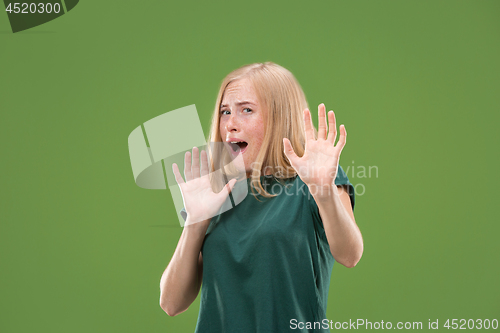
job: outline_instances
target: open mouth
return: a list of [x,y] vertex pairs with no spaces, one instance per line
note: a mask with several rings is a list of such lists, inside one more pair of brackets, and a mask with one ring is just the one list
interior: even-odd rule
[[243,141],[239,142],[230,142],[229,144],[232,150],[233,154],[238,154],[239,152],[244,153],[248,146],[248,143]]

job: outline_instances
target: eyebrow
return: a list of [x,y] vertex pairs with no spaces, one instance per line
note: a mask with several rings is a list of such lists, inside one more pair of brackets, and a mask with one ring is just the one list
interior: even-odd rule
[[[236,103],[237,106],[246,105],[248,104],[256,106],[257,105],[252,102],[248,101],[243,101]],[[220,108],[227,107],[229,106],[226,104],[221,104]]]

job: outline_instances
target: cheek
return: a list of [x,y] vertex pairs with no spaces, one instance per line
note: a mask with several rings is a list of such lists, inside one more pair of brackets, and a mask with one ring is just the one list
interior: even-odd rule
[[221,138],[222,138],[223,135],[225,135],[225,125],[223,121],[220,121],[219,124],[219,130]]
[[265,124],[264,125],[264,120],[260,118],[257,118],[250,122],[249,126],[253,134],[257,135],[264,137],[263,136]]
[[254,144],[257,149],[256,150],[260,149],[261,146],[264,138],[265,133],[264,129],[265,125],[263,120],[259,119],[254,122],[250,125],[251,127],[251,131],[254,140]]

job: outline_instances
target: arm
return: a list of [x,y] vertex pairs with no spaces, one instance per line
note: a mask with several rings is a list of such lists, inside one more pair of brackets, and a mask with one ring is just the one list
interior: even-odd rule
[[208,223],[201,223],[191,224],[187,221],[172,258],[161,278],[160,285],[160,307],[170,316],[174,316],[187,310],[197,296],[201,287],[203,262],[201,252],[201,248],[207,228]]
[[349,196],[346,190],[343,186],[332,186],[332,190],[323,192],[325,194],[319,195],[313,195],[318,207],[332,255],[336,261],[349,268],[353,267],[357,264],[361,257],[363,252],[363,240],[359,229],[355,222]]
[[337,173],[341,152],[346,143],[346,130],[344,125],[340,125],[340,136],[337,145],[335,142],[337,135],[334,111],[328,111],[328,127],[325,105],[321,103],[318,107],[318,116],[319,122],[317,140],[314,134],[314,128],[309,109],[304,109],[304,123],[306,139],[305,148],[302,158],[297,156],[289,139],[283,138],[284,150],[286,156],[303,181],[308,187],[318,207],[319,213],[323,223],[330,250],[335,260],[347,267],[354,267],[361,258],[363,250],[363,242],[361,234],[355,222],[348,194],[342,187],[337,187],[334,183]]
[[202,273],[203,261],[201,253],[201,248],[212,217],[215,216],[235,184],[237,179],[233,179],[218,193],[214,193],[211,184],[209,176],[209,167],[206,150],[201,151],[201,167],[199,159],[198,148],[193,147],[193,163],[191,164],[191,153],[186,151],[184,172],[186,181],[182,178],[176,163],[172,165],[175,178],[177,183],[180,187],[187,215],[183,231],[171,260],[161,277],[160,286],[160,306],[170,317],[185,312],[196,298],[199,292],[202,280]]

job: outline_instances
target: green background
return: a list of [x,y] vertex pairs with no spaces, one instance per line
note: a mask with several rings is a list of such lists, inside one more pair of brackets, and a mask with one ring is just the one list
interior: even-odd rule
[[6,13],[0,15],[1,204],[0,243],[0,332],[193,332],[199,309],[199,297],[186,312],[171,318],[159,307],[159,281],[182,232],[168,191],[140,189],[134,182],[126,143],[130,131],[157,115],[195,103],[206,135],[220,81],[232,70],[247,63],[273,61],[291,70],[302,85],[313,112],[320,102],[336,112],[338,124],[345,124],[349,136],[341,157],[342,168],[376,166],[379,174],[364,178],[348,173],[351,183],[364,185],[364,194],[356,197],[355,217],[364,237],[365,249],[362,260],[351,270],[336,263],[332,275],[327,315],[330,320],[417,321],[440,320],[440,327],[447,318],[500,318],[500,266],[499,221],[495,206],[498,199],[498,127],[500,103],[500,1],[356,1],[150,2],[123,0],[119,2],[81,1],[70,13],[36,28],[12,34]]

